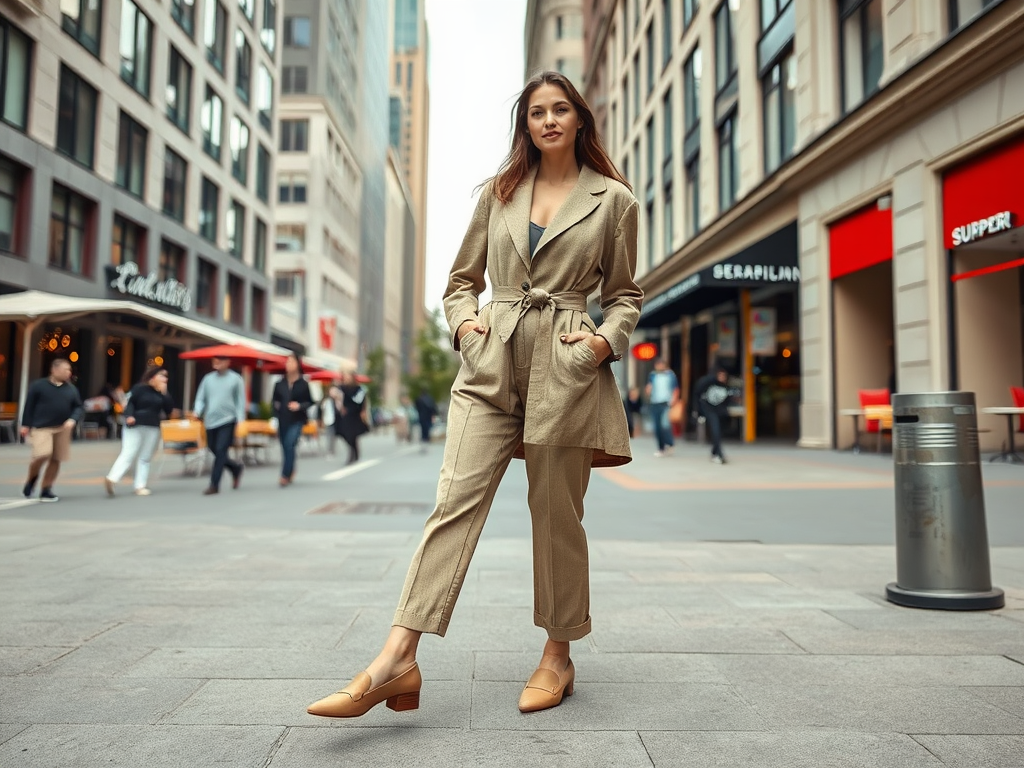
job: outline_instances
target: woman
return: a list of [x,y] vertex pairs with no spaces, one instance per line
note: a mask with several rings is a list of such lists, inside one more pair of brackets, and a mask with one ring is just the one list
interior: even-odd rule
[[349,372],[341,372],[338,386],[331,387],[330,394],[334,401],[337,413],[335,420],[335,432],[349,445],[349,455],[347,464],[351,465],[359,460],[358,438],[369,431],[366,421],[366,390],[356,382],[355,375]]
[[[485,187],[451,273],[444,304],[455,348],[462,352],[462,366],[453,386],[437,503],[411,567],[386,645],[374,661],[343,690],[308,707],[313,715],[357,717],[385,699],[394,710],[417,708],[421,679],[415,656],[421,632],[444,634],[497,486],[513,455],[525,458],[534,544],[534,623],[548,632],[540,662],[519,699],[521,712],[551,708],[573,693],[574,671],[568,645],[590,633],[588,555],[582,503],[592,466],[616,466],[630,461],[629,438],[623,408],[608,360],[621,357],[638,319],[643,294],[633,281],[637,241],[637,202],[602,147],[591,111],[573,85],[561,74],[546,71],[530,80],[515,104],[511,151],[498,173]],[[587,312],[587,297],[600,286],[604,322],[596,329]],[[485,286],[485,271],[493,288],[493,300],[481,310],[476,299]]]
[[291,484],[294,473],[296,452],[296,446],[308,417],[308,410],[313,404],[308,384],[303,377],[302,364],[296,354],[292,353],[285,360],[285,375],[275,386],[272,398],[273,411],[278,421],[278,435],[281,443],[283,456],[281,476],[278,485],[285,487]]
[[115,486],[132,466],[136,465],[134,476],[134,494],[145,497],[151,494],[147,484],[151,460],[160,440],[160,423],[162,416],[169,416],[174,408],[173,400],[167,392],[168,374],[165,368],[154,366],[147,369],[139,382],[130,390],[123,413],[125,427],[123,431],[121,451],[104,481],[107,494],[112,498],[115,494]]
[[627,398],[624,402],[626,414],[628,430],[631,437],[636,437],[640,426],[643,407],[639,387],[633,387],[628,390]]

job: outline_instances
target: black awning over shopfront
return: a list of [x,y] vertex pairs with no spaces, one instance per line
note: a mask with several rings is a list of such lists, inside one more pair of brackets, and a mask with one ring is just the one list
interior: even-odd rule
[[692,315],[736,298],[736,288],[754,288],[783,284],[799,285],[800,279],[798,261],[797,226],[794,222],[769,235],[733,256],[681,279],[666,291],[645,299],[638,328],[657,328],[688,315]]

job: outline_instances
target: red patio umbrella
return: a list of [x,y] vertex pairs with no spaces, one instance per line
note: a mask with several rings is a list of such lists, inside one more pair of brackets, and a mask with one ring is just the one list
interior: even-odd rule
[[241,365],[256,367],[266,371],[273,366],[280,366],[282,370],[286,358],[284,356],[259,350],[240,344],[230,344],[206,347],[185,352],[179,355],[179,359],[211,359],[217,357],[228,358]]

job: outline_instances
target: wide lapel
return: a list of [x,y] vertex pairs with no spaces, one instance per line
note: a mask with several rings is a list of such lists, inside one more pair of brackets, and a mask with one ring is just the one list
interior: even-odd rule
[[604,176],[584,164],[581,170],[577,183],[559,209],[542,236],[533,254],[535,258],[547,243],[581,221],[598,207],[601,201],[600,195],[607,187]]
[[510,236],[517,252],[528,272],[531,264],[531,256],[529,248],[529,225],[534,183],[537,172],[537,165],[531,168],[515,191],[511,199],[503,208],[503,217]]

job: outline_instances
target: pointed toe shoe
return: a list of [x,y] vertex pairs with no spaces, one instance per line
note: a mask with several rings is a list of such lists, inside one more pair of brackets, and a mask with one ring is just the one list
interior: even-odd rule
[[372,679],[365,671],[356,676],[347,686],[336,693],[314,703],[307,708],[308,713],[317,716],[343,718],[362,716],[379,703],[386,701],[387,707],[397,712],[417,709],[419,705],[419,698],[422,680],[418,665],[414,664],[410,669],[391,680],[377,687],[372,687]]
[[540,711],[554,707],[560,704],[565,696],[573,696],[575,672],[574,666],[570,658],[565,670],[560,674],[546,668],[538,668],[529,679],[519,701],[519,710],[524,713]]

